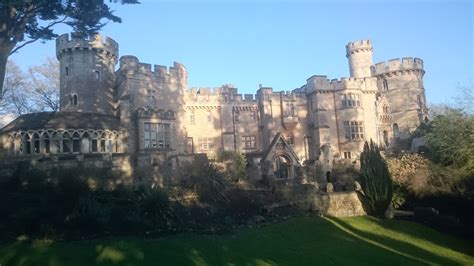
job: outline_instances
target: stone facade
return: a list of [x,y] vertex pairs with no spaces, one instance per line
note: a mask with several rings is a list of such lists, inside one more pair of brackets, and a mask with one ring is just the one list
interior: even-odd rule
[[[239,94],[237,89],[229,85],[213,88],[188,88],[188,72],[184,65],[177,63],[170,67],[142,63],[134,56],[119,56],[118,44],[114,40],[97,35],[86,38],[66,34],[57,38],[57,57],[60,62],[60,78],[61,114],[87,114],[87,118],[78,115],[76,123],[62,123],[55,121],[38,124],[29,116],[20,117],[0,131],[5,157],[45,157],[63,154],[89,155],[106,153],[128,159],[129,168],[178,157],[204,153],[211,157],[221,150],[229,150],[247,154],[254,164],[267,163],[269,171],[275,179],[290,179],[295,177],[295,167],[305,163],[318,161],[330,172],[333,159],[355,160],[362,149],[364,141],[371,139],[383,147],[391,146],[397,139],[408,138],[413,131],[427,116],[423,83],[423,60],[415,58],[395,59],[372,65],[372,44],[368,40],[351,42],[346,47],[351,77],[329,80],[326,76],[316,75],[309,77],[301,87],[292,91],[275,91],[271,88],[261,86],[255,94]],[[111,117],[120,122],[118,128],[111,129],[107,123],[100,124],[102,117]],[[53,150],[50,146],[57,141],[59,149]],[[97,120],[97,123],[87,123],[88,119]],[[22,120],[22,127],[15,126]],[[114,132],[112,138],[108,132]]]

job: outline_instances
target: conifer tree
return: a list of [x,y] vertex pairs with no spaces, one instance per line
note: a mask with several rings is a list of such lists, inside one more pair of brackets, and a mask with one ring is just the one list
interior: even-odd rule
[[387,164],[380,152],[376,144],[370,139],[370,146],[368,142],[365,142],[363,151],[360,156],[361,166],[360,178],[362,190],[362,200],[365,206],[367,213],[373,215],[381,217],[383,216],[391,201],[393,193],[393,186],[392,181]]

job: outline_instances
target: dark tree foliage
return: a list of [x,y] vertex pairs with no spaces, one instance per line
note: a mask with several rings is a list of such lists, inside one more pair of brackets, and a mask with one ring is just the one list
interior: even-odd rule
[[371,139],[370,144],[366,141],[360,157],[361,163],[360,179],[363,192],[362,199],[368,213],[369,214],[382,217],[389,206],[391,202],[393,193],[393,185],[386,161],[382,156],[376,144]]
[[[84,35],[97,32],[106,24],[106,21],[121,22],[120,18],[114,15],[109,5],[102,0],[2,0],[0,3],[0,96],[3,87],[6,65],[9,56],[25,46],[38,40],[43,41],[50,40],[58,35],[53,30],[54,25],[63,24],[69,25],[74,31]],[[109,2],[118,2],[122,4],[134,4],[139,3],[138,0],[109,0]]]

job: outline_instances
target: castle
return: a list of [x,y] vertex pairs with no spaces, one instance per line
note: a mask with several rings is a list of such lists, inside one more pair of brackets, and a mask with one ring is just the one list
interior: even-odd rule
[[295,177],[295,167],[310,162],[319,161],[330,171],[332,161],[336,159],[355,160],[362,149],[365,141],[371,139],[382,147],[388,147],[400,139],[406,139],[427,116],[423,76],[423,60],[410,57],[372,64],[373,47],[369,40],[351,42],[345,46],[351,77],[330,80],[324,75],[311,75],[300,88],[287,92],[260,86],[255,95],[249,94],[241,95],[236,88],[227,85],[217,88],[188,88],[188,72],[184,65],[177,63],[170,67],[142,63],[134,56],[119,56],[118,44],[112,39],[96,35],[86,38],[65,34],[56,39],[56,54],[60,64],[60,111],[55,113],[34,113],[21,116],[0,130],[3,157],[56,162],[100,158],[110,161],[113,166],[131,172],[138,166],[166,160],[174,165],[195,155],[204,153],[211,157],[222,149],[247,154],[250,164],[259,165],[267,161],[274,179],[290,179]]

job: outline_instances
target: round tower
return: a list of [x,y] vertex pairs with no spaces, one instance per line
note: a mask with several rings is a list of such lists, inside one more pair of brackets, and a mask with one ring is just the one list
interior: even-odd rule
[[346,56],[349,60],[349,64],[350,76],[357,78],[370,77],[371,75],[372,58],[373,50],[370,40],[361,40],[359,41],[351,42],[346,45]]
[[418,58],[405,57],[400,59],[392,59],[386,62],[382,62],[375,64],[372,68],[373,76],[377,78],[378,85],[380,94],[385,97],[390,106],[390,120],[392,134],[394,139],[398,138],[403,139],[410,137],[412,132],[417,128],[419,124],[427,118],[427,113],[425,93],[423,82],[423,76],[425,72],[423,66],[423,61]]
[[106,37],[105,41],[101,35],[93,35],[84,38],[72,33],[70,37],[67,33],[56,38],[56,56],[60,63],[60,111],[91,112],[113,115],[114,111],[113,105],[114,101],[113,86],[115,78],[114,71],[118,56],[118,45],[113,39]]

